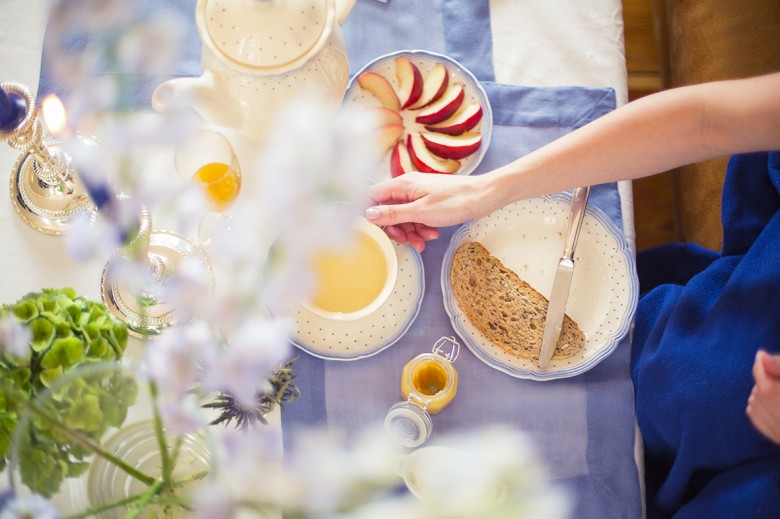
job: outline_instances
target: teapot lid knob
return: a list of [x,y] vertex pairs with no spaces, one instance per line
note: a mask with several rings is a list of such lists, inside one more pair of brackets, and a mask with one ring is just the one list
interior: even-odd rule
[[241,67],[250,68],[255,72],[266,70],[270,73],[278,73],[298,67],[322,47],[330,36],[336,15],[334,0],[199,0],[196,9],[196,18],[200,35],[205,45],[214,53]]

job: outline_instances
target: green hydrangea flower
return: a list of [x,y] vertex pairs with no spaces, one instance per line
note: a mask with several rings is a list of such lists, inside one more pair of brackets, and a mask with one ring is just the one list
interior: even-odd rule
[[[86,438],[98,441],[109,428],[120,426],[126,418],[128,409],[135,402],[137,391],[136,380],[118,370],[80,369],[93,364],[116,361],[122,358],[128,341],[128,333],[125,324],[115,319],[102,304],[87,300],[68,287],[28,294],[15,303],[0,306],[0,319],[10,316],[30,329],[31,335],[28,354],[23,358],[0,352],[0,470],[5,469],[17,425],[27,405],[34,401],[43,413],[30,413],[31,419],[17,447],[21,460],[19,467],[22,479],[32,490],[49,497],[58,491],[64,478],[78,476],[86,470],[91,451],[72,439],[62,425]],[[56,423],[45,417],[57,417]]]

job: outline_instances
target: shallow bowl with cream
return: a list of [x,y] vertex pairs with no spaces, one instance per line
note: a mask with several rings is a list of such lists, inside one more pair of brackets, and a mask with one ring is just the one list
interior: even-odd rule
[[382,230],[362,217],[356,217],[354,221],[354,238],[346,247],[322,251],[316,255],[313,266],[315,277],[315,290],[313,296],[301,304],[314,314],[327,319],[344,321],[360,319],[373,313],[385,303],[393,291],[397,280],[398,270],[398,262],[396,252],[390,240]]

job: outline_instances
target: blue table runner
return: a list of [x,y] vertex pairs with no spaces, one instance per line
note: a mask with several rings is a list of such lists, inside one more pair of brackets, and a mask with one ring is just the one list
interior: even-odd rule
[[[433,417],[434,431],[428,445],[443,433],[493,424],[505,424],[528,432],[537,443],[554,478],[571,490],[575,498],[575,517],[642,517],[642,509],[638,470],[634,458],[634,425],[633,392],[629,374],[630,341],[625,338],[611,356],[587,373],[568,379],[540,382],[513,378],[482,363],[464,346],[456,363],[459,375],[459,393],[447,409]],[[613,89],[572,87],[540,88],[496,83],[493,71],[488,0],[441,0],[436,1],[392,0],[386,4],[370,0],[359,0],[343,27],[352,73],[382,54],[404,49],[422,49],[450,55],[472,71],[486,89],[495,118],[490,146],[475,175],[499,167],[615,109],[616,99]],[[394,345],[373,357],[351,362],[321,360],[301,352],[295,368],[302,396],[281,415],[286,439],[296,426],[325,424],[353,432],[364,427],[381,427],[388,408],[400,400],[400,377],[403,366],[411,358],[430,349],[438,337],[456,335],[444,309],[440,281],[442,259],[455,228],[447,228],[422,252],[426,289],[420,312],[407,334]],[[618,228],[622,229],[621,205],[616,183],[593,187],[590,202],[604,211]]]

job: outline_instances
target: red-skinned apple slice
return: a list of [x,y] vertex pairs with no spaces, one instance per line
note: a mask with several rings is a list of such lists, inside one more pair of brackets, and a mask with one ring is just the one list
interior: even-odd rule
[[442,159],[435,156],[428,150],[420,134],[416,133],[414,134],[409,134],[407,140],[407,147],[412,163],[417,170],[423,172],[448,174],[453,173],[459,169],[461,163],[457,160],[449,159]]
[[403,124],[403,117],[399,112],[383,106],[377,106],[368,108],[378,127],[394,124]]
[[410,171],[414,171],[414,165],[413,165],[406,145],[402,140],[396,143],[391,154],[390,161],[390,168],[391,176],[394,178]]
[[421,138],[428,150],[437,156],[446,159],[462,159],[472,154],[481,146],[482,136],[480,132],[471,132],[455,136],[451,135],[435,133],[421,133]]
[[380,127],[377,131],[376,135],[382,154],[391,148],[392,148],[401,137],[404,130],[404,126],[400,124],[391,124]]
[[458,82],[449,87],[440,98],[423,109],[415,119],[416,122],[422,124],[434,124],[445,120],[457,111],[462,104],[465,97],[465,93],[464,86]]
[[449,81],[449,73],[445,66],[440,63],[436,63],[429,73],[424,76],[423,86],[423,90],[418,100],[406,108],[417,109],[422,108],[439,98],[446,91]]
[[396,111],[400,111],[400,102],[396,93],[389,81],[382,75],[370,71],[361,73],[358,78],[358,82],[361,87],[374,95],[380,101],[383,106]]
[[449,118],[439,123],[431,125],[425,125],[425,129],[429,131],[452,135],[459,135],[468,131],[475,127],[481,119],[483,114],[482,106],[478,103],[474,102],[464,107]]
[[416,102],[420,97],[423,91],[423,77],[418,67],[406,57],[397,57],[395,61],[396,76],[399,84],[398,96],[401,104],[401,109],[404,109]]

